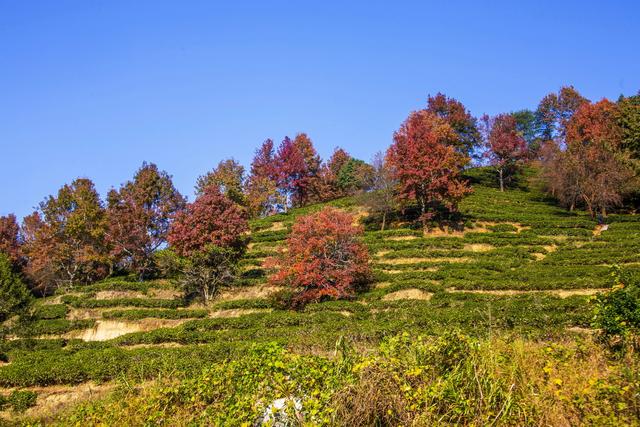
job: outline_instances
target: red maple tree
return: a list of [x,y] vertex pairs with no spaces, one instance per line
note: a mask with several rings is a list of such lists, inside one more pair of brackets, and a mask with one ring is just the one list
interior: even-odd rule
[[109,258],[105,236],[107,225],[104,208],[92,181],[85,178],[80,178],[61,188],[55,196],[50,196],[41,203],[38,210],[24,219],[22,230],[24,241],[22,249],[27,261],[26,273],[45,293],[47,288],[63,285],[71,286],[78,283],[87,283],[105,277],[108,273]]
[[470,192],[469,184],[460,175],[461,170],[469,161],[468,157],[456,150],[455,145],[458,135],[445,120],[428,111],[412,112],[394,135],[394,142],[387,152],[387,160],[395,178],[398,182],[399,196],[401,201],[415,200],[418,204],[421,212],[421,219],[425,222],[433,217],[437,208],[442,206],[451,211],[455,211],[458,203],[464,195]]
[[524,161],[527,157],[527,145],[525,140],[518,131],[517,122],[514,116],[510,114],[500,114],[492,118],[485,114],[482,119],[485,136],[485,140],[486,156],[498,172],[500,190],[504,192],[505,182],[509,180],[517,170],[520,162]]
[[204,188],[202,194],[192,203],[188,204],[184,210],[177,213],[168,234],[168,241],[170,245],[179,255],[188,257],[197,252],[204,250],[206,246],[212,244],[220,247],[241,250],[246,246],[248,227],[246,211],[221,193],[217,186],[209,186]]
[[300,133],[292,140],[286,136],[279,146],[275,160],[278,189],[282,192],[285,200],[285,210],[292,206],[300,207],[317,200],[321,160],[313,146],[311,139],[305,133]]
[[292,302],[292,306],[301,306],[309,302],[316,302],[326,299],[335,299],[351,297],[363,285],[369,280],[370,272],[367,247],[360,240],[363,233],[363,227],[354,225],[354,216],[334,208],[327,207],[320,211],[297,219],[287,240],[287,250],[279,257],[267,259],[264,266],[277,270],[269,279],[271,284],[291,287],[295,292]]
[[250,168],[250,174],[246,182],[245,191],[248,211],[252,217],[269,215],[275,213],[283,203],[277,187],[278,179],[274,147],[274,142],[270,139],[266,139],[256,152]]

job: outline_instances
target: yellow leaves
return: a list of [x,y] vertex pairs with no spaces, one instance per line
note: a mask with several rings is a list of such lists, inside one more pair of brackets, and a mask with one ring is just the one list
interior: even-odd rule
[[422,374],[423,370],[421,367],[415,367],[415,368],[405,371],[405,375],[409,377],[416,377]]
[[555,385],[560,386],[564,383],[563,382],[562,379],[558,378],[556,378],[552,381]]

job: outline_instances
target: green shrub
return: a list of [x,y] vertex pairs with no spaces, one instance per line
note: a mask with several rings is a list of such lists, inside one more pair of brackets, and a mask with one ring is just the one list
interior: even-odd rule
[[0,323],[8,318],[25,310],[31,302],[31,295],[25,284],[22,281],[17,273],[13,271],[13,266],[8,256],[0,251]]
[[35,320],[43,320],[58,319],[66,317],[68,311],[68,307],[63,304],[42,304],[35,308],[34,312],[32,314],[32,318]]
[[138,320],[148,318],[177,319],[198,318],[206,318],[209,312],[205,309],[186,309],[182,310],[162,309],[133,309],[129,310],[118,310],[106,311],[101,314],[104,319],[115,319]]
[[26,390],[14,390],[6,399],[7,404],[10,405],[15,412],[23,412],[31,407],[35,406],[37,398],[37,393],[32,391]]
[[630,278],[628,274],[618,266],[613,266],[611,273],[614,286],[610,291],[597,295],[594,299],[594,314],[593,326],[599,329],[600,335],[604,342],[616,350],[625,349],[628,344],[634,347],[640,347],[638,339],[640,335],[640,284]]
[[28,318],[17,323],[11,331],[19,337],[35,337],[43,335],[57,335],[66,333],[73,330],[85,329],[93,327],[96,321],[92,319],[80,320],[55,319],[45,320],[39,320],[31,321]]

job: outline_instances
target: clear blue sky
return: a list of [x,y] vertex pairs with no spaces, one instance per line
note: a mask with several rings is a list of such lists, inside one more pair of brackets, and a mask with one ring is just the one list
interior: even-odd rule
[[386,1],[249,2],[193,1],[28,1],[0,0],[0,215],[14,212],[22,218],[41,200],[78,176],[93,178],[101,194],[129,179],[144,160],[154,162],[173,175],[177,187],[192,199],[194,180],[222,159],[233,156],[247,166],[256,147],[268,136],[277,141],[305,130],[325,158],[335,146],[342,146],[357,157],[369,160],[374,152],[387,148],[393,132],[409,111],[423,107],[427,94],[442,91],[462,101],[475,115],[535,107],[542,96],[570,83],[590,99],[636,93],[640,87],[640,6],[638,1]]

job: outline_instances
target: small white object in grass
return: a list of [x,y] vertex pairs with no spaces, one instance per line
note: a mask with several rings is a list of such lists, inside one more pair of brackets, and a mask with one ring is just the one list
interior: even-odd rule
[[[260,426],[267,425],[275,427],[286,427],[299,424],[296,422],[302,420],[302,403],[301,399],[293,397],[288,398],[282,398],[274,400],[265,410],[262,417],[255,425]],[[293,409],[296,419],[293,419],[287,411]]]

